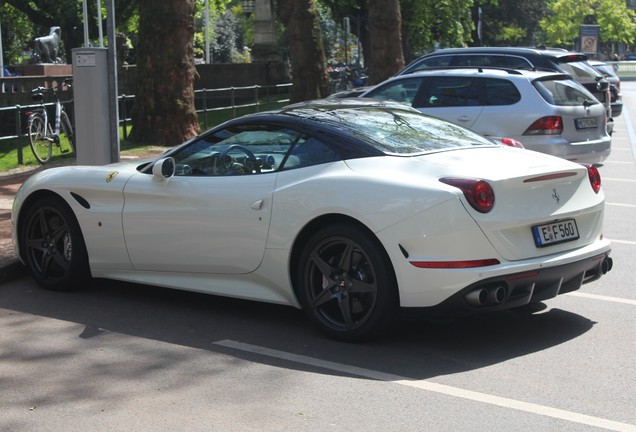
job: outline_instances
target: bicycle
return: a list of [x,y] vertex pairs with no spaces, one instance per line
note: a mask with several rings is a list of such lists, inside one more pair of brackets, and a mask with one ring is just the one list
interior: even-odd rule
[[43,102],[46,89],[43,87],[38,87],[32,90],[32,99],[40,105],[33,111],[27,112],[28,118],[27,123],[29,140],[31,148],[36,159],[43,164],[49,161],[52,155],[54,143],[62,154],[68,153],[75,154],[75,139],[71,123],[58,97],[58,90],[65,85],[70,86],[71,79],[65,79],[59,84],[51,89],[55,98],[55,117],[53,125],[49,122],[49,118],[46,107]]

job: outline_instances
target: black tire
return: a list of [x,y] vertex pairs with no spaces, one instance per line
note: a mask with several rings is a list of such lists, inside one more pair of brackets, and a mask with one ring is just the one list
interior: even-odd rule
[[305,245],[300,257],[297,273],[296,285],[299,298],[305,312],[321,331],[333,338],[346,341],[359,341],[372,339],[380,336],[391,328],[399,305],[397,285],[391,264],[381,244],[373,235],[354,225],[346,224],[336,224],[321,229],[311,236]]
[[75,139],[73,131],[70,120],[68,116],[65,112],[61,112],[60,119],[60,150],[63,155],[73,155],[75,152]]
[[39,114],[32,114],[28,120],[28,135],[31,148],[36,159],[41,163],[45,163],[50,160],[52,152],[52,142],[46,139],[47,137],[47,132],[45,129],[45,122],[43,116]]
[[25,226],[20,229],[20,248],[21,254],[30,273],[36,282],[45,289],[56,291],[66,291],[81,288],[90,278],[87,253],[83,237],[76,219],[70,208],[62,199],[55,197],[46,197],[40,199],[28,208],[27,212],[22,220]]

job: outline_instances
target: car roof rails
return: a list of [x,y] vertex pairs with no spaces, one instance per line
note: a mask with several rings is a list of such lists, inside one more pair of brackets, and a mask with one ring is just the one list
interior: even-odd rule
[[[483,73],[484,69],[491,70],[495,70],[504,71],[512,75],[522,75],[521,71],[517,69],[503,67],[491,66],[472,66],[466,65],[464,66],[441,66],[429,67],[422,69],[417,69],[409,72],[406,74],[411,74],[415,73],[431,71],[448,70],[476,69],[479,73]],[[533,69],[522,69],[531,71],[535,69]]]

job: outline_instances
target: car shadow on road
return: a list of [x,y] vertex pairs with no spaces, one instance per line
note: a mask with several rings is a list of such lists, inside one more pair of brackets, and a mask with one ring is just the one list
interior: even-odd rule
[[234,341],[278,351],[366,369],[412,379],[424,379],[474,370],[551,348],[576,338],[593,328],[594,322],[582,316],[561,309],[549,308],[537,314],[524,314],[511,311],[501,312],[444,322],[431,322],[423,319],[406,321],[384,338],[366,343],[346,343],[330,340],[313,328],[301,311],[288,307],[111,281],[97,280],[93,286],[82,291],[66,293],[49,292],[35,287],[28,278],[0,286],[0,308],[79,324],[83,326],[77,337],[83,339],[98,338],[107,331],[131,336],[226,354],[239,358],[286,368],[338,375],[348,375],[337,371],[219,345],[218,341]]

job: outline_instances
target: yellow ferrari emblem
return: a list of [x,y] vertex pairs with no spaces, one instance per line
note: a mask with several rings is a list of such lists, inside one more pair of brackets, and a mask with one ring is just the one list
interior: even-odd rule
[[107,183],[111,182],[117,175],[118,173],[117,171],[113,171],[109,173],[108,173],[106,177],[106,181]]

